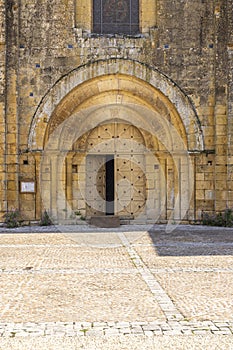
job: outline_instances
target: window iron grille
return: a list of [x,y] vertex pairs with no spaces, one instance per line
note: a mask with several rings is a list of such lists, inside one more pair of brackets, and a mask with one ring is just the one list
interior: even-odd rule
[[139,0],[93,0],[93,32],[99,34],[120,34],[135,35],[139,33]]

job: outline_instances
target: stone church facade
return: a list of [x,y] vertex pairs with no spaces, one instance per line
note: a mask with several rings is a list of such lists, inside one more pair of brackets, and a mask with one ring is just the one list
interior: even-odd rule
[[19,210],[25,221],[38,221],[46,209],[56,223],[76,219],[80,214],[87,219],[99,215],[118,215],[122,221],[143,223],[166,222],[195,222],[200,220],[203,212],[214,213],[233,207],[233,77],[233,2],[225,0],[51,0],[9,0],[0,2],[0,133],[0,206],[1,222],[6,211]]

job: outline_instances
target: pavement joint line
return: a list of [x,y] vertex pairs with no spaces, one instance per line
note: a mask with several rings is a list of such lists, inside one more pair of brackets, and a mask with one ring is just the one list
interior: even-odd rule
[[179,334],[181,335],[200,334],[213,334],[217,335],[224,334],[233,335],[233,326],[231,322],[226,321],[223,326],[218,326],[212,321],[202,321],[192,322],[186,321],[185,326],[182,321],[161,321],[157,320],[156,322],[103,322],[77,322],[69,322],[27,323],[0,323],[0,337],[45,336],[85,336],[96,336],[113,335],[117,336],[122,335],[130,335],[141,334],[147,336],[168,335],[175,336]]
[[[0,248],[10,248],[8,247],[15,248],[19,248],[17,249],[24,248],[34,247],[43,248],[60,248],[61,245],[59,244],[39,244],[34,244],[30,243],[26,244],[14,244],[8,243],[10,244],[0,244]],[[86,245],[76,244],[69,244],[65,243],[64,242],[63,247],[71,248],[74,247],[74,248],[86,247]]]
[[194,268],[187,268],[183,267],[179,268],[173,267],[175,268],[151,268],[150,271],[154,273],[168,273],[187,272],[191,272],[189,273],[198,272],[216,272],[231,273],[233,272],[233,268],[217,268],[213,267],[209,268],[202,267]]
[[[208,243],[204,242],[177,242],[173,243],[165,242],[163,243],[146,244],[138,243],[134,243],[130,246],[135,247],[178,247],[176,248],[185,247],[191,247],[189,246],[205,248],[208,247],[213,247],[217,248],[221,247],[233,247],[233,243],[229,242]],[[0,248],[7,248],[11,247],[18,248],[39,247],[37,248],[46,247],[50,248],[55,247],[59,248],[60,244],[37,243],[28,243],[20,244],[10,243],[0,244]],[[80,243],[63,243],[63,247],[81,247],[83,248],[91,246],[99,247],[104,248],[104,247],[109,248],[109,246],[117,248],[119,247],[119,243],[106,243],[105,245],[102,243],[96,244],[98,243]],[[122,232],[114,232],[115,235]],[[92,232],[91,232],[87,234],[97,234]],[[108,232],[109,236],[113,232]],[[2,234],[0,233],[0,239]],[[8,234],[10,233],[5,233]]]
[[136,268],[139,272],[145,283],[146,283],[154,297],[164,314],[167,319],[177,319],[181,320],[185,318],[179,311],[176,307],[173,302],[156,279],[149,269],[144,263],[140,257],[134,249],[123,232],[119,233],[118,232],[118,236],[121,240],[134,264]]
[[154,243],[145,244],[141,243],[133,243],[132,246],[148,247],[187,247],[191,246],[200,247],[207,247],[205,246],[212,247],[223,247],[227,246],[231,247],[233,246],[233,242],[182,242],[178,241],[180,242],[172,242]]
[[21,275],[48,274],[87,274],[85,275],[100,274],[140,274],[134,269],[123,269],[119,268],[113,269],[114,268],[92,269],[55,269],[50,269],[42,268],[36,269],[38,268],[33,268],[28,270],[24,268],[15,270],[0,269],[0,274],[5,275],[3,274],[12,275]]

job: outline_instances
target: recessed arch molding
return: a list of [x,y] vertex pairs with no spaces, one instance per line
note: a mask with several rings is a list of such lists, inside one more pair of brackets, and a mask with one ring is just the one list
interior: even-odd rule
[[204,139],[200,121],[190,98],[170,79],[159,71],[140,62],[131,60],[117,59],[111,59],[92,62],[77,68],[61,78],[54,85],[46,94],[41,101],[36,111],[31,124],[29,133],[28,146],[29,150],[34,151],[43,150],[46,135],[63,121],[71,116],[78,108],[82,108],[96,100],[101,101],[99,97],[102,93],[105,97],[105,103],[107,103],[106,94],[110,94],[114,91],[119,103],[129,102],[143,104],[163,115],[178,128],[181,136],[187,139],[187,149],[192,152],[196,151],[200,152],[204,150]]

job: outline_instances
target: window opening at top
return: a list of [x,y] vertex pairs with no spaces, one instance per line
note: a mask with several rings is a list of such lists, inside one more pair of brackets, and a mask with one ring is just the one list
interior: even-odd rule
[[134,35],[139,33],[139,0],[93,0],[93,32],[99,34],[121,34]]

